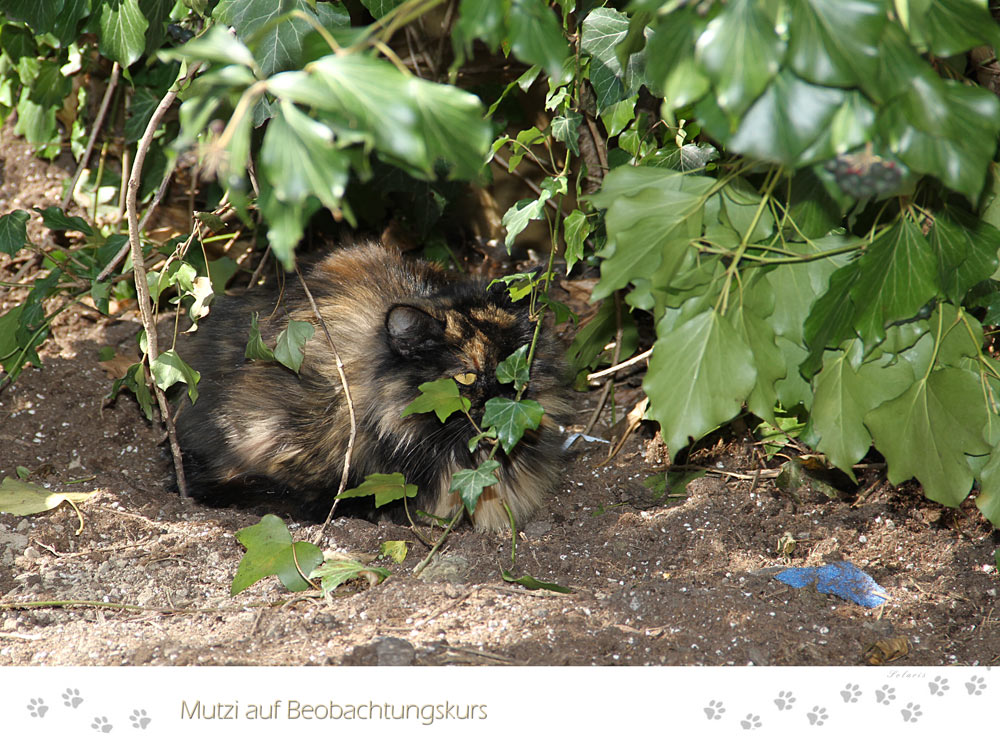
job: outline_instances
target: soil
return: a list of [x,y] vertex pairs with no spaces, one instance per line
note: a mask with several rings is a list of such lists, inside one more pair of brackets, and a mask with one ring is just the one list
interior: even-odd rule
[[[102,346],[133,357],[138,323],[134,307],[109,320],[83,305],[60,315],[42,351],[43,364],[0,393],[0,475],[15,477],[17,466],[29,470],[29,480],[57,491],[97,491],[81,508],[83,527],[68,504],[27,518],[0,513],[0,665],[271,665],[342,664],[499,665],[860,665],[870,647],[880,641],[895,665],[991,664],[1000,658],[995,533],[970,502],[956,510],[926,502],[915,483],[891,487],[878,463],[861,471],[861,486],[848,494],[812,484],[779,487],[773,473],[787,458],[769,457],[747,429],[732,429],[693,448],[687,461],[713,470],[687,484],[685,497],[665,498],[644,484],[649,476],[662,473],[669,459],[653,429],[644,424],[606,465],[607,444],[578,442],[567,453],[565,479],[544,510],[518,533],[513,573],[569,587],[572,593],[528,589],[501,579],[501,569],[510,569],[511,537],[481,535],[463,525],[451,535],[439,557],[418,579],[413,570],[428,551],[405,526],[338,517],[329,527],[321,546],[390,567],[392,575],[378,586],[350,583],[325,600],[311,593],[289,593],[272,577],[231,598],[228,589],[244,551],[233,535],[260,518],[247,510],[207,508],[176,494],[160,428],[147,422],[129,393],[108,402],[112,376],[98,360]],[[0,212],[56,204],[66,171],[62,166],[37,161],[7,127],[1,141]],[[773,579],[776,568],[816,566],[847,559],[883,585],[889,600],[870,610],[811,588],[795,589]],[[616,398],[618,420],[640,396],[639,372],[625,373]],[[408,541],[409,554],[399,566],[375,557],[388,539]],[[0,256],[0,280],[13,278],[27,256]],[[598,395],[578,394],[578,432],[589,417]],[[0,314],[17,304],[24,291],[0,288]],[[617,440],[609,406],[593,434]],[[288,523],[295,539],[313,539],[316,526]],[[51,240],[34,220],[29,228],[36,242]]]

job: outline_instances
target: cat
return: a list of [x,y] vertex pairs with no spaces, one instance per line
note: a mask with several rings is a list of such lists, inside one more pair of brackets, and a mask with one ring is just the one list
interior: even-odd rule
[[[486,401],[495,396],[516,397],[513,385],[502,385],[495,376],[496,364],[532,339],[536,327],[524,303],[514,304],[501,282],[491,286],[403,256],[374,242],[331,251],[304,276],[342,362],[357,421],[348,488],[358,485],[371,473],[400,473],[419,489],[407,507],[447,519],[462,507],[458,493],[448,491],[454,471],[478,466],[488,455],[485,443],[471,454],[466,443],[477,432],[468,418],[480,423]],[[201,373],[197,402],[183,406],[175,422],[190,493],[206,504],[245,504],[269,498],[286,504],[293,516],[318,521],[325,520],[339,487],[350,430],[349,413],[333,351],[296,276],[290,275],[282,293],[254,290],[241,297],[220,298],[199,330],[179,350],[183,359]],[[524,397],[538,401],[546,412],[537,430],[528,430],[509,455],[497,450],[499,483],[485,489],[471,518],[477,531],[499,532],[511,524],[505,504],[518,525],[530,519],[560,480],[561,420],[568,413],[563,356],[549,330],[541,330]],[[315,325],[298,374],[278,363],[245,359],[251,314],[258,312],[261,335],[270,347],[291,319]],[[471,403],[470,418],[458,411],[441,423],[434,412],[401,417],[403,411],[419,394],[419,384],[451,377]],[[357,504],[359,497],[341,501],[336,510]]]

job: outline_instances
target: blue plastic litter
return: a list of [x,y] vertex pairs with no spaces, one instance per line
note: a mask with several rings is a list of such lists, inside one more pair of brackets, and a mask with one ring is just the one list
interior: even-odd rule
[[818,592],[829,594],[833,594],[843,599],[851,601],[866,608],[874,608],[884,603],[888,597],[885,589],[879,585],[867,574],[848,561],[842,561],[820,567],[789,568],[775,575],[775,579],[796,588],[802,588],[814,583]]

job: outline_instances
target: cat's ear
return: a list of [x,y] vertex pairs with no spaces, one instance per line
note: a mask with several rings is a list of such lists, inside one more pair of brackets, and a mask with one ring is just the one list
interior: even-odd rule
[[443,336],[443,324],[422,309],[409,305],[395,305],[387,312],[385,324],[390,346],[394,352],[407,358],[421,351],[430,349],[436,346]]

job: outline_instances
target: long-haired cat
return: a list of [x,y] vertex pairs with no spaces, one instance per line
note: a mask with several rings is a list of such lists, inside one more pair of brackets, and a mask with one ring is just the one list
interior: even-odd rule
[[[417,395],[420,383],[452,377],[471,404],[471,417],[479,423],[485,402],[495,396],[515,397],[514,387],[497,382],[495,365],[533,338],[534,325],[524,304],[512,304],[505,289],[454,275],[432,265],[405,259],[397,252],[369,243],[334,251],[310,270],[305,279],[344,365],[357,423],[348,487],[359,485],[367,474],[400,472],[419,489],[411,507],[446,518],[462,507],[457,493],[448,492],[453,472],[478,466],[486,457],[483,446],[471,454],[466,444],[477,431],[460,411],[441,423],[434,413],[400,416]],[[183,406],[176,424],[191,494],[208,504],[251,503],[267,498],[284,503],[293,515],[318,520],[326,517],[340,483],[350,430],[349,413],[332,349],[297,279],[292,277],[281,294],[263,291],[219,300],[200,329],[180,351],[185,360],[201,373],[198,402]],[[549,333],[542,331],[524,397],[539,401],[546,413],[538,430],[528,430],[509,456],[498,450],[499,483],[484,490],[472,519],[479,531],[498,531],[510,524],[505,505],[520,525],[537,510],[559,479],[560,433],[555,420],[569,411],[564,396],[562,357]],[[245,359],[251,313],[259,312],[261,336],[270,347],[291,319],[312,323],[317,330],[306,344],[299,375],[278,363]]]

